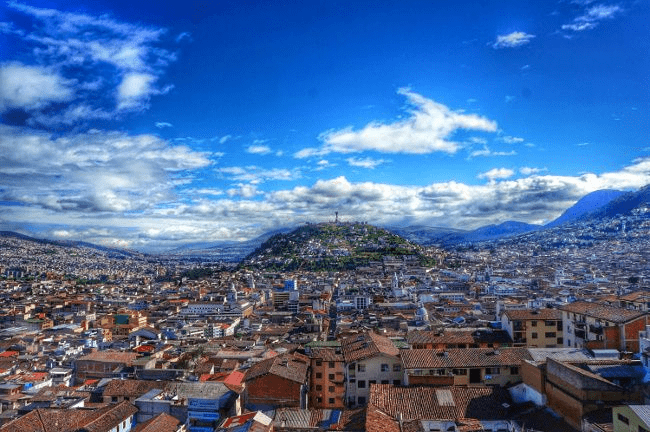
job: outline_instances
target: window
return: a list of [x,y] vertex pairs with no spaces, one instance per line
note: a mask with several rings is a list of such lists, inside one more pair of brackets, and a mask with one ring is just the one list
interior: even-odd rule
[[629,419],[621,414],[619,414],[621,413],[617,414],[617,419],[625,424],[629,424]]
[[322,403],[323,400],[322,397],[317,397],[316,399],[318,403]]
[[365,397],[359,396],[357,399],[358,405],[365,405],[366,403],[366,399]]
[[365,372],[365,365],[363,364],[358,364],[357,367],[357,371],[360,372]]
[[328,363],[328,367],[331,368],[335,368],[335,362],[331,361],[329,362]]
[[452,372],[455,375],[467,375],[467,369],[453,369]]
[[329,380],[334,380],[335,378],[335,374],[329,374],[328,377]]
[[322,391],[322,385],[316,385],[316,391]]
[[322,378],[322,373],[318,372],[316,374],[316,378],[318,379]]
[[546,321],[545,322],[545,326],[549,327],[557,325],[555,321],[548,320]]
[[349,363],[348,369],[352,371],[355,369],[355,365],[356,364],[352,363],[350,365]]
[[400,386],[401,384],[401,380],[393,380],[393,385],[396,386]]
[[357,383],[357,387],[360,388],[364,388],[366,387],[366,383],[365,380],[359,380]]
[[316,360],[316,363],[315,361],[316,366],[322,366],[322,360],[318,359],[320,360]]
[[535,320],[531,321],[531,325],[532,327],[536,327],[537,326],[537,322],[538,321]]
[[510,374],[513,375],[518,375],[519,373],[519,368],[517,367],[510,367]]
[[535,332],[534,331],[531,335],[532,340],[533,339],[537,339],[538,338],[538,334]]
[[488,375],[496,375],[500,374],[500,368],[498,367],[494,367],[490,368],[485,368],[485,374]]
[[393,372],[397,372],[401,371],[401,364],[393,364]]
[[564,338],[561,337],[557,338],[557,344],[561,345],[562,343],[563,345],[563,339]]
[[335,392],[335,386],[329,386],[328,389],[329,392]]
[[388,372],[389,370],[389,365],[387,364],[381,364],[381,372]]
[[556,332],[545,332],[545,337],[548,338],[555,338],[556,336]]
[[330,405],[335,404],[335,398],[330,398],[329,397],[328,402]]

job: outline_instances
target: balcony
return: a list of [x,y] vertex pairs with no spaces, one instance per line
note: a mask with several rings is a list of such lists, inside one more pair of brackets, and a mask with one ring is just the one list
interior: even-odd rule
[[589,331],[594,334],[598,335],[602,335],[603,334],[603,330],[602,326],[596,325],[590,325],[589,327]]

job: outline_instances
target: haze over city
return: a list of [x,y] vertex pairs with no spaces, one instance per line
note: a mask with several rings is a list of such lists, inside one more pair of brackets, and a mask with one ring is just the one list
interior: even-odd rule
[[375,2],[272,2],[265,4],[234,2],[2,2],[0,15],[0,228],[44,238],[80,240],[141,250],[162,250],[195,241],[245,240],[277,228],[333,219],[336,210],[344,220],[360,220],[386,226],[426,225],[468,229],[510,220],[541,224],[553,220],[585,194],[602,189],[634,190],[650,183],[650,41],[648,37],[649,3],[583,1],[547,2],[403,2],[379,5]]

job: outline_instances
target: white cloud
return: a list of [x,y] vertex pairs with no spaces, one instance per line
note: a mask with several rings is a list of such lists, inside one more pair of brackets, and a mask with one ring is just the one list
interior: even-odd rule
[[612,19],[617,15],[623,12],[623,9],[617,5],[602,5],[602,4],[586,8],[583,14],[575,18],[572,23],[562,25],[561,30],[570,30],[574,32],[584,31],[593,29],[597,27],[600,21],[608,19]]
[[517,154],[517,152],[513,150],[507,152],[501,151],[493,151],[485,144],[482,149],[469,151],[468,160],[477,157],[482,157],[503,156],[512,156]]
[[496,49],[518,47],[529,43],[531,39],[535,37],[535,35],[529,34],[520,31],[516,31],[509,34],[503,35],[499,35],[496,40],[491,46]]
[[233,137],[230,135],[225,135],[219,139],[219,143],[222,144],[223,144],[232,139]]
[[520,173],[524,175],[528,175],[537,174],[541,172],[544,172],[548,170],[547,168],[543,168],[525,167],[521,167],[519,170]]
[[494,181],[498,179],[505,179],[514,176],[514,171],[510,169],[504,168],[495,168],[489,171],[479,174],[477,177],[481,179],[487,179],[491,181]]
[[89,131],[88,133],[56,138],[48,134],[4,126],[0,126],[0,152],[3,156],[0,168],[0,201],[23,203],[59,211],[75,211],[91,213],[109,211],[123,211],[150,208],[174,197],[174,173],[202,168],[211,163],[206,154],[194,151],[184,146],[172,146],[160,138],[150,135],[128,135],[116,132]]
[[346,160],[350,166],[359,167],[370,169],[373,169],[382,164],[386,162],[384,159],[374,159],[369,157],[365,158],[356,158],[352,157],[346,159]]
[[13,108],[19,108],[30,110],[42,108],[56,102],[67,102],[74,98],[73,81],[65,79],[52,70],[38,66],[28,66],[16,62],[0,65],[0,112]]
[[500,139],[504,142],[510,144],[516,144],[525,141],[524,138],[511,136],[504,136]]
[[[601,189],[635,189],[650,183],[650,157],[636,160],[629,166],[617,171],[570,176],[532,175],[521,178],[487,182],[480,185],[469,185],[452,181],[420,186],[405,186],[368,182],[354,183],[343,177],[317,181],[311,185],[263,193],[253,185],[238,184],[223,196],[197,197],[190,188],[194,201],[166,201],[164,206],[143,206],[141,212],[124,214],[108,210],[100,218],[73,205],[71,196],[85,192],[86,184],[61,189],[54,175],[19,189],[15,194],[25,199],[6,196],[6,191],[31,179],[31,175],[18,179],[18,174],[0,175],[0,188],[5,191],[0,200],[22,204],[18,206],[3,206],[0,227],[37,226],[44,220],[70,233],[70,237],[105,244],[118,240],[125,242],[134,248],[175,246],[179,243],[197,241],[248,239],[281,226],[295,226],[307,222],[330,220],[334,211],[343,211],[349,220],[365,220],[377,225],[416,224],[470,229],[507,220],[541,223],[553,220],[585,194]],[[80,151],[79,157],[92,168],[96,157],[103,160],[94,148],[92,156]],[[28,151],[17,165],[17,169],[30,170],[28,162],[33,145],[25,145]],[[162,180],[155,175],[142,186],[146,190]],[[134,189],[135,201],[142,199],[153,202],[144,192]],[[137,175],[135,170],[119,174],[122,182],[127,182],[129,175]],[[80,138],[96,146],[101,141],[85,136]],[[49,164],[41,163],[32,170],[38,173]],[[65,149],[69,144],[58,142],[50,146]],[[42,204],[48,196],[54,204],[48,206]],[[28,142],[42,137],[20,137]],[[93,238],[87,228],[91,226],[96,230]],[[127,149],[131,138],[123,136]],[[52,228],[43,226],[43,233],[49,233]],[[74,152],[64,152],[68,161]],[[61,210],[51,211],[58,204]],[[133,150],[138,154],[141,145]]]
[[166,122],[157,122],[156,121],[155,126],[160,129],[165,128],[172,127],[174,126],[170,123]]
[[231,167],[226,167],[218,168],[217,171],[231,179],[238,181],[244,181],[256,184],[268,181],[276,181],[281,180],[285,181],[294,180],[300,177],[300,172],[297,170],[291,170],[278,168],[266,169],[260,167],[254,166],[240,167],[242,166],[233,166]]
[[[39,64],[49,78],[50,87],[45,86],[45,91],[41,97],[46,102],[50,95],[55,102],[68,102],[52,108],[39,104],[30,106],[32,117],[28,122],[33,126],[41,125],[52,126],[58,123],[71,124],[92,119],[104,119],[118,117],[126,111],[138,111],[146,108],[150,97],[167,93],[172,86],[159,84],[168,64],[177,58],[174,53],[160,46],[165,33],[165,29],[136,25],[118,21],[107,15],[93,16],[88,14],[64,12],[54,9],[41,8],[15,2],[8,2],[9,7],[28,17],[10,24],[15,34],[21,34],[25,53],[33,57],[31,63]],[[61,87],[67,88],[75,97],[55,98],[61,94]],[[54,80],[59,77],[58,87]]]
[[247,147],[246,151],[247,153],[264,155],[268,154],[272,152],[272,150],[268,145],[258,144],[253,144],[248,147]]
[[460,144],[449,139],[458,129],[477,130],[488,132],[495,132],[497,128],[496,122],[474,114],[465,114],[459,111],[453,111],[444,105],[435,102],[405,88],[400,88],[398,93],[405,96],[410,106],[409,115],[406,119],[386,124],[374,122],[367,125],[360,130],[355,130],[351,127],[340,130],[329,131],[321,134],[319,138],[324,144],[320,149],[307,148],[298,152],[293,156],[300,158],[315,156],[321,156],[328,153],[351,153],[367,151],[376,151],[386,153],[398,153],[423,154],[435,152],[454,153],[460,148]]

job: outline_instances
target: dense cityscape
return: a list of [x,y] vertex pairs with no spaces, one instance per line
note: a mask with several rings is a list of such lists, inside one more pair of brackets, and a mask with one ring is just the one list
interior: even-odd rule
[[[459,244],[454,247],[421,246],[368,223],[339,221],[311,224],[269,238],[239,263],[190,259],[177,255],[147,255],[130,251],[41,240],[6,232],[0,238],[0,286],[3,304],[0,316],[1,431],[238,431],[245,430],[448,431],[615,431],[647,428],[650,395],[650,273],[649,260],[650,208],[641,191],[602,207],[596,218],[580,215],[562,225],[485,242]],[[614,205],[620,213],[608,218]]]

